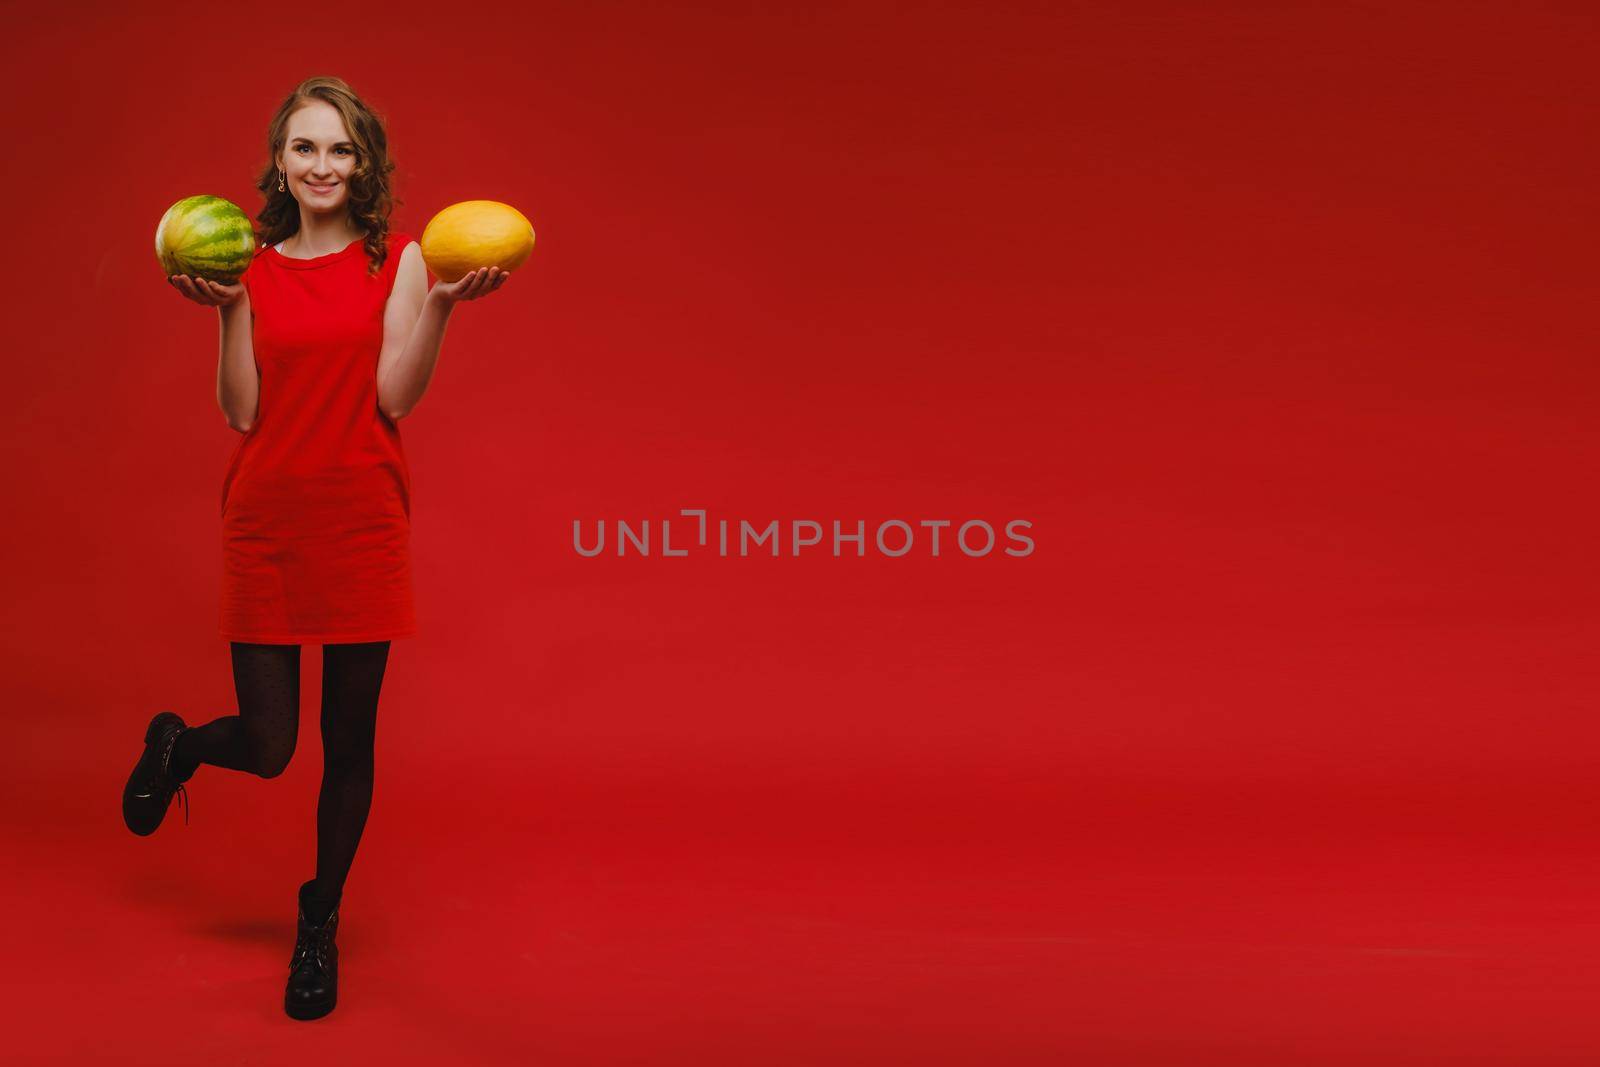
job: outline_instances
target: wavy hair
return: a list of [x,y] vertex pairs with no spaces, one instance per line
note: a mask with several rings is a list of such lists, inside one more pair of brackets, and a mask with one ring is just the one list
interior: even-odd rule
[[277,154],[284,149],[289,118],[306,104],[321,101],[338,110],[356,148],[356,163],[350,177],[348,206],[351,219],[367,232],[363,245],[369,260],[368,274],[376,275],[388,256],[389,217],[397,200],[392,196],[390,176],[396,165],[390,157],[383,119],[363,102],[343,79],[331,76],[317,76],[303,81],[286,97],[269,124],[267,135],[268,160],[256,183],[265,203],[258,216],[260,245],[272,245],[296,233],[300,227],[299,205],[290,191],[278,191]]

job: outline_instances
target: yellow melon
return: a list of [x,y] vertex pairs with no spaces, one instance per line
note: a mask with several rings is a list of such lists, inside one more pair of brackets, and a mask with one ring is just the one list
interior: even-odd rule
[[531,223],[522,213],[509,205],[492,200],[470,200],[450,205],[435,215],[426,226],[419,242],[424,260],[431,272],[442,282],[453,283],[478,268],[498,267],[503,271],[513,271],[528,258],[533,248],[535,237]]

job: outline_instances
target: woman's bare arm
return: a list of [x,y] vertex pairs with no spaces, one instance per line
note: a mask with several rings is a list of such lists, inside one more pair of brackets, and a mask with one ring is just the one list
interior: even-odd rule
[[253,350],[252,315],[248,292],[241,282],[225,285],[202,278],[180,275],[169,275],[169,282],[191,301],[218,308],[220,328],[219,357],[217,377],[217,401],[230,427],[242,433],[248,432],[254,423],[258,410],[260,381]]
[[475,270],[453,283],[438,282],[430,290],[419,244],[411,243],[402,251],[394,287],[385,310],[385,334],[377,369],[378,407],[394,423],[409,414],[425,394],[439,357],[443,338],[452,311],[457,303],[480,298],[500,289],[510,274],[494,267]]
[[248,432],[254,424],[259,402],[260,381],[253,351],[251,306],[247,295],[234,304],[219,307],[220,334],[217,394],[219,405],[230,427],[240,432]]

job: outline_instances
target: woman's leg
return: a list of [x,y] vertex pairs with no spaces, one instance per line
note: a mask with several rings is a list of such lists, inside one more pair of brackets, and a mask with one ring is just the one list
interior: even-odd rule
[[307,894],[320,901],[333,902],[339,899],[367,819],[373,793],[375,730],[379,694],[385,671],[390,641],[325,645],[321,717],[324,769],[317,814],[317,874]]
[[281,774],[295,751],[298,727],[301,645],[278,645],[232,642],[231,653],[239,715],[222,717],[185,731],[175,741],[172,758],[176,778],[186,781],[202,763],[246,772],[269,778]]

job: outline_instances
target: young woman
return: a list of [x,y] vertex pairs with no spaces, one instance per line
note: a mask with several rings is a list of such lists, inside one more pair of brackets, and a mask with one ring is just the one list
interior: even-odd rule
[[189,300],[218,309],[221,335],[216,397],[230,427],[244,435],[229,461],[221,497],[224,558],[220,633],[229,641],[239,713],[190,728],[175,712],[161,711],[151,720],[123,797],[124,822],[139,836],[155,832],[177,792],[188,817],[185,783],[203,763],[271,778],[284,770],[296,745],[301,643],[324,645],[320,723],[325,765],[317,812],[316,874],[300,886],[297,934],[285,996],[286,1013],[301,1020],[324,1016],[336,1006],[338,905],[372,803],[376,709],[391,640],[415,635],[409,544],[410,480],[397,422],[413,410],[426,391],[453,307],[497,291],[510,275],[492,267],[430,288],[419,245],[407,234],[389,232],[391,163],[383,123],[340,78],[307,79],[288,96],[268,127],[270,165],[259,177],[261,246],[245,276],[234,286],[176,274],[168,281]]

